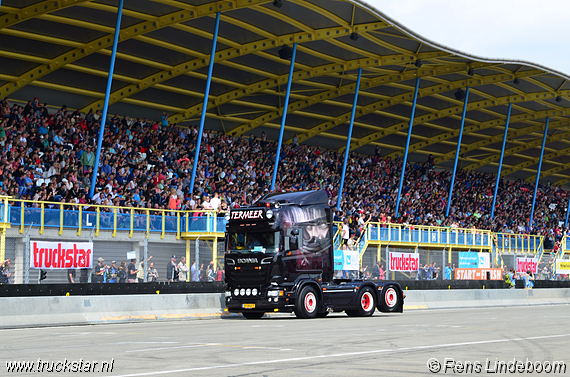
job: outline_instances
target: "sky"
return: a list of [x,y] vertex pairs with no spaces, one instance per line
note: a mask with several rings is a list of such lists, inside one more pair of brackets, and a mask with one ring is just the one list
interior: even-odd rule
[[570,76],[570,50],[564,41],[568,26],[567,20],[570,15],[570,0],[445,0],[363,0],[415,33],[439,44],[470,54],[488,58],[499,58],[521,60],[542,65]]

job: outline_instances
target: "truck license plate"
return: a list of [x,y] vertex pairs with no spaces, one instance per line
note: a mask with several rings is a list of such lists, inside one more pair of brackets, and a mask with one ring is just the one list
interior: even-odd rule
[[253,309],[255,308],[255,304],[242,304],[242,308],[247,309]]

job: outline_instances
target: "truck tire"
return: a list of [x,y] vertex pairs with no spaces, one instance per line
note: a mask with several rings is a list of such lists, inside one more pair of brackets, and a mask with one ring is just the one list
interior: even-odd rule
[[264,315],[266,313],[262,312],[242,312],[242,315],[247,319],[261,319]]
[[350,310],[344,310],[348,317],[365,317],[372,316],[376,309],[376,305],[374,292],[370,287],[365,287],[360,290],[356,304],[357,305],[356,309]]
[[388,285],[383,288],[381,295],[381,303],[383,312],[393,312],[397,310],[400,304],[400,298],[398,293],[396,289],[392,285]]
[[305,286],[301,291],[297,299],[295,313],[298,318],[310,319],[316,317],[318,312],[318,297],[315,289],[310,286]]
[[371,316],[375,313],[376,305],[375,292],[369,287],[365,287],[360,290],[359,298],[357,304],[357,311],[359,316],[366,317]]

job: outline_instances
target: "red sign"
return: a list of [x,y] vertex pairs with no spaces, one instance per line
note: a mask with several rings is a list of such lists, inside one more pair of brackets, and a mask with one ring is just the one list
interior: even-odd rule
[[455,280],[487,280],[487,273],[490,272],[490,280],[502,280],[502,275],[503,271],[499,268],[459,268],[455,270]]
[[68,269],[93,268],[93,243],[54,242],[35,241],[31,241],[30,250],[30,268],[35,269]]
[[390,256],[389,271],[417,271],[419,266],[419,253],[408,253],[390,252]]
[[517,257],[517,273],[525,273],[529,270],[534,274],[538,273],[538,259],[536,258]]

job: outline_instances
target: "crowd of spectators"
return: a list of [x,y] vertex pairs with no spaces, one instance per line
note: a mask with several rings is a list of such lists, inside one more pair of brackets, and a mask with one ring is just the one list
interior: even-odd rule
[[[22,199],[63,203],[67,202],[127,207],[181,210],[208,209],[220,210],[254,202],[269,191],[277,142],[269,140],[265,134],[239,137],[209,130],[204,131],[194,190],[189,187],[198,130],[195,126],[184,128],[170,123],[166,114],[156,121],[111,114],[107,120],[94,196],[89,198],[101,115],[99,111],[84,113],[69,110],[65,105],[55,112],[35,98],[24,106],[4,100],[0,102],[2,121],[0,128],[0,194]],[[429,156],[426,161],[409,163],[406,169],[398,217],[394,217],[402,160],[383,156],[379,147],[372,155],[350,153],[340,211],[334,215],[338,221],[348,217],[352,229],[357,231],[366,221],[403,223],[410,226],[429,225],[463,228],[489,229],[496,232],[537,234],[548,235],[553,242],[560,239],[566,230],[563,225],[569,192],[545,182],[539,185],[532,226],[529,221],[534,185],[526,182],[501,179],[494,219],[490,217],[496,175],[459,170],[456,175],[453,200],[449,217],[444,217],[451,176],[451,171],[435,168],[433,156]],[[336,207],[343,157],[338,151],[298,144],[296,135],[290,144],[283,145],[275,191],[319,189],[327,190],[331,205]]]

